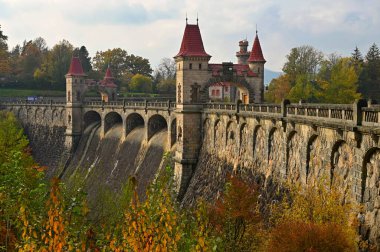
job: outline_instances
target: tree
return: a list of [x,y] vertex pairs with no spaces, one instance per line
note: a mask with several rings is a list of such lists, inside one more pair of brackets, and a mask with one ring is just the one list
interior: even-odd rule
[[31,40],[27,42],[25,40],[21,49],[21,53],[18,62],[17,61],[19,70],[18,79],[25,83],[29,83],[33,82],[34,77],[34,73],[36,69],[40,68],[43,61],[46,55],[47,51],[46,42],[41,38],[37,38],[39,39],[33,41]]
[[130,82],[129,89],[134,92],[138,92],[151,93],[152,91],[152,79],[146,76],[144,76],[140,74],[137,74],[133,76]]
[[372,80],[377,80],[380,76],[380,51],[377,45],[374,43],[369,49],[369,50],[366,55],[366,70],[368,77]]
[[311,46],[306,45],[296,48],[292,48],[290,54],[286,56],[287,60],[283,68],[283,72],[289,75],[289,79],[292,86],[296,83],[297,76],[302,75],[306,76],[308,80],[312,80],[317,72],[319,65],[323,59],[323,53],[317,50]]
[[163,58],[160,63],[153,76],[154,82],[155,87],[156,85],[156,90],[161,93],[175,93],[175,76],[176,72],[175,65],[176,67],[174,60],[167,58]]
[[127,51],[124,50],[120,48],[115,48],[113,49],[109,49],[106,51],[97,51],[95,56],[92,61],[94,70],[104,73],[105,73],[108,66],[112,69],[112,72],[117,80],[120,80],[121,76],[127,71],[126,61],[127,63]]
[[301,100],[303,100],[307,102],[317,102],[321,100],[321,96],[323,95],[323,91],[326,87],[327,83],[325,81],[309,80],[309,76],[307,75],[298,75],[295,84],[291,89],[289,93],[288,98],[293,102],[297,102]]
[[89,57],[89,54],[86,47],[84,46],[79,47],[81,48],[75,48],[73,54],[74,56],[78,56],[82,65],[82,67],[85,73],[87,73],[91,71],[92,69],[91,61],[91,57]]
[[68,71],[73,53],[73,46],[67,40],[63,40],[55,45],[49,52],[47,56],[44,60],[42,64],[35,77],[37,78],[41,77],[46,79],[49,83],[51,83],[53,87],[60,89],[64,89],[66,81],[65,79],[65,75]]
[[271,83],[269,85],[268,90],[265,94],[265,100],[269,102],[278,103],[279,103],[284,99],[286,98],[289,93],[291,88],[289,78],[289,76],[285,74],[278,77],[279,78],[272,79]]
[[358,209],[357,205],[348,199],[344,200],[345,192],[334,186],[330,187],[330,183],[327,179],[321,178],[314,183],[310,183],[305,185],[295,184],[290,184],[286,186],[285,194],[279,204],[274,204],[272,207],[274,226],[270,232],[270,238],[268,251],[357,251],[356,244],[356,234],[357,224],[355,220]]
[[133,74],[139,74],[147,76],[151,76],[152,70],[148,59],[143,58],[139,56],[136,56],[132,54],[126,57],[126,63],[125,61],[126,70],[129,72]]
[[358,75],[355,69],[354,65],[351,64],[350,58],[341,58],[336,64],[332,66],[331,71],[331,77],[328,84],[323,96],[323,101],[330,103],[342,103],[340,104],[351,103],[356,99],[358,99],[362,96],[357,92],[358,88]]
[[9,73],[10,70],[9,61],[8,46],[6,40],[7,42],[8,37],[5,35],[4,35],[2,30],[1,29],[1,24],[0,27],[0,77],[5,75]]

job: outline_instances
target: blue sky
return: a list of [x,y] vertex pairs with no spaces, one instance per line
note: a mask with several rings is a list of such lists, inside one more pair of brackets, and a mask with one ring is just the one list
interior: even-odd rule
[[267,61],[266,67],[272,70],[280,71],[291,48],[307,44],[311,45],[327,54],[336,53],[343,56],[349,55],[357,45],[364,55],[372,43],[380,44],[380,0],[230,0],[143,0],[102,0],[0,0],[0,24],[4,32],[9,38],[8,43],[11,48],[25,39],[29,40],[40,36],[45,38],[50,47],[65,38],[75,46],[85,45],[92,56],[96,51],[111,48],[120,47],[132,53],[148,58],[154,68],[159,62],[161,58],[174,56],[178,52],[184,29],[186,12],[189,18],[189,23],[195,23],[197,13],[206,52],[212,55],[211,62],[235,61],[235,53],[238,49],[237,42],[247,36],[251,47],[254,36],[256,23],[258,25],[259,35],[264,55]]

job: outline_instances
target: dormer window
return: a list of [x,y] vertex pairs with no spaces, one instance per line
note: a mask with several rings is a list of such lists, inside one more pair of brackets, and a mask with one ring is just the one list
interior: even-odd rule
[[192,67],[192,63],[189,64],[189,68],[191,71]]

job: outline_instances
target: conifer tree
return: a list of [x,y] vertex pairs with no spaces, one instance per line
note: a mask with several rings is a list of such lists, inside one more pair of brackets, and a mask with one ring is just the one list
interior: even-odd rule
[[371,80],[377,80],[380,76],[380,51],[377,45],[374,43],[369,49],[365,58],[366,58],[366,68],[368,76]]

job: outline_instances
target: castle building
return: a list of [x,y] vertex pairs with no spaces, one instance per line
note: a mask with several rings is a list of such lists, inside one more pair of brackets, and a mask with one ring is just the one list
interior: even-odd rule
[[240,50],[236,54],[238,60],[237,64],[230,62],[225,62],[217,64],[209,63],[211,56],[205,51],[198,23],[196,24],[186,24],[185,30],[179,52],[174,57],[176,65],[176,101],[177,139],[177,146],[174,159],[175,163],[174,169],[178,190],[178,197],[181,198],[185,193],[179,188],[186,188],[195,169],[201,147],[202,131],[202,107],[204,103],[212,101],[224,101],[235,102],[240,101],[244,103],[259,103],[263,102],[264,81],[264,66],[265,62],[257,33],[254,42],[251,53],[247,50],[249,41],[245,40],[239,42]]
[[184,33],[180,49],[178,53],[174,58],[177,66],[176,74],[177,96],[177,104],[198,103],[212,101],[222,101],[233,102],[240,100],[244,103],[259,103],[263,102],[264,81],[264,66],[265,62],[257,32],[251,52],[247,50],[249,44],[246,39],[239,42],[240,50],[236,53],[237,63],[228,62],[218,63],[209,63],[211,56],[205,51],[200,31],[198,24],[186,24]]

